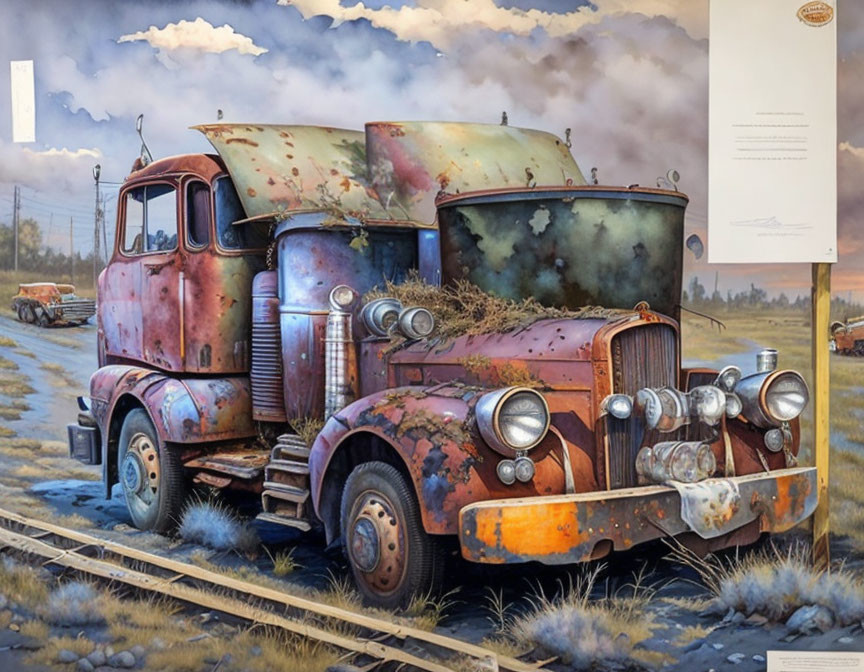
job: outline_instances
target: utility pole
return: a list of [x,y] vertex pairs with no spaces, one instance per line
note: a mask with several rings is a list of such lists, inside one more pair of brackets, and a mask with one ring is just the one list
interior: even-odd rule
[[96,193],[95,199],[94,226],[93,270],[93,287],[97,287],[98,266],[100,254],[99,217],[99,210],[100,206],[99,199],[99,180],[101,172],[101,168],[100,164],[96,164],[93,168],[93,175],[95,183]]
[[74,237],[73,230],[74,228],[73,217],[70,216],[69,230],[70,254],[70,284],[74,284],[74,267],[75,263],[74,256]]
[[102,247],[104,259],[104,265],[107,266],[109,254],[107,239],[107,232],[105,223],[106,201],[105,195],[103,193],[101,200],[99,213],[100,225],[102,233]]
[[14,187],[13,206],[13,220],[14,242],[14,271],[17,272],[19,265],[19,229],[20,207],[20,188],[17,186]]

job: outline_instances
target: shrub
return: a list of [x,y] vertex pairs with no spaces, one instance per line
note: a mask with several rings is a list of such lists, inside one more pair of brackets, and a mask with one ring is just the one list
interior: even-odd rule
[[44,619],[51,624],[62,626],[76,626],[104,623],[104,618],[102,610],[102,596],[94,587],[87,583],[76,581],[69,583],[63,584],[51,592],[42,612]]
[[216,550],[234,550],[249,552],[255,549],[259,543],[256,531],[225,507],[217,503],[200,501],[189,505],[183,512],[178,532],[181,538],[186,541],[203,545]]

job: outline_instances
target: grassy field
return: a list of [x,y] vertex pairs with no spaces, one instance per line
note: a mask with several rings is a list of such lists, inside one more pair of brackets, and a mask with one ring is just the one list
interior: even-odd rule
[[[832,354],[830,358],[831,384],[831,461],[830,490],[832,531],[836,534],[849,536],[859,548],[864,548],[864,490],[860,486],[860,479],[864,478],[864,365],[864,358],[846,357]],[[744,353],[753,353],[761,347],[772,347],[779,350],[779,367],[798,370],[812,386],[811,331],[808,313],[788,311],[719,313],[714,316],[726,323],[727,329],[721,331],[706,320],[687,314],[682,322],[683,355],[685,359],[715,362],[717,366],[723,366],[730,359],[740,360]],[[802,418],[802,463],[812,463],[812,403]],[[743,367],[745,375],[755,370],[755,355],[750,361],[749,368]],[[819,346],[828,347],[828,334]]]

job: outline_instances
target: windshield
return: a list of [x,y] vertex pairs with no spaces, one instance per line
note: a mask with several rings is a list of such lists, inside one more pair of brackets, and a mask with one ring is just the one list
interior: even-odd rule
[[503,201],[500,195],[474,199],[439,209],[442,253],[442,279],[445,284],[465,278],[492,294],[516,300],[533,297],[544,305],[575,309],[587,305],[632,309],[639,301],[647,301],[654,310],[673,316],[680,301],[684,205],[687,198],[609,189],[611,191],[518,194],[516,199]]
[[246,216],[232,181],[227,177],[222,177],[215,182],[215,203],[217,238],[220,247],[227,250],[258,249],[266,248],[268,243],[269,223],[265,222],[252,222],[234,226],[234,222],[245,219]]
[[383,288],[386,281],[401,283],[418,264],[417,231],[412,229],[381,229],[367,228],[352,230],[335,228],[295,231],[280,236],[280,274],[285,305],[312,306],[327,310],[330,289],[340,284],[347,284],[362,295],[374,288]]

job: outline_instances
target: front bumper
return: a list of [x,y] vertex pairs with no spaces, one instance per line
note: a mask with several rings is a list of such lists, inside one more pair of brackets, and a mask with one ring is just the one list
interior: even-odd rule
[[598,545],[624,550],[646,541],[693,532],[706,539],[730,533],[759,519],[762,532],[783,532],[813,514],[817,504],[817,470],[811,466],[721,479],[710,479],[694,486],[652,486],[568,495],[486,501],[469,505],[460,510],[459,533],[463,557],[469,561],[498,564],[537,561],[547,564],[567,564],[591,560]]

